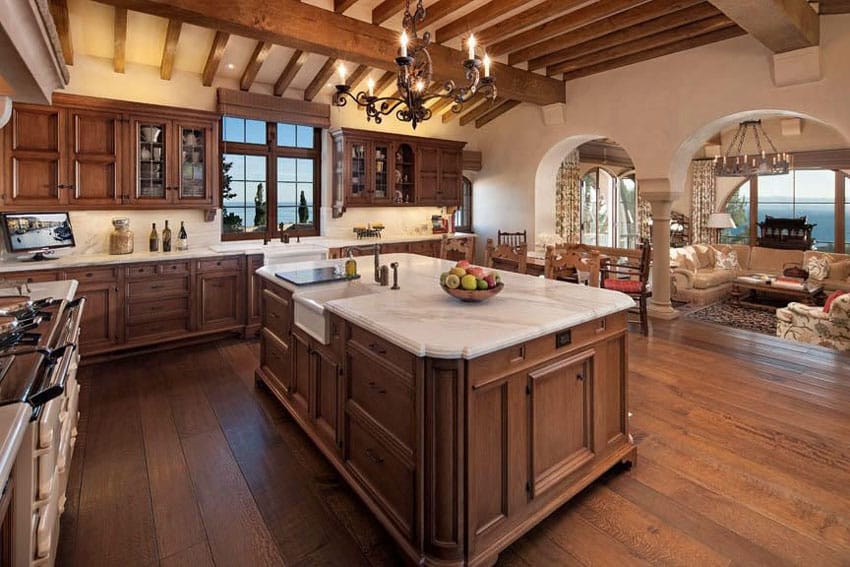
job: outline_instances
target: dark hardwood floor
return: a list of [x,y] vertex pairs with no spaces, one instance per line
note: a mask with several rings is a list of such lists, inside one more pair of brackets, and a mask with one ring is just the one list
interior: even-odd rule
[[[651,336],[630,335],[632,431],[638,444],[638,465],[631,470],[613,470],[501,554],[499,565],[789,565],[850,566],[850,358],[824,349],[688,320],[670,323],[652,321]],[[267,391],[253,384],[258,344],[234,340],[81,368],[81,423],[61,529],[59,566],[123,566],[398,565],[402,561],[390,538]]]

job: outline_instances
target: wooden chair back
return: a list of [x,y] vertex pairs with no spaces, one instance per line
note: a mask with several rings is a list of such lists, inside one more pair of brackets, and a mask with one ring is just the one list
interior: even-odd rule
[[520,232],[504,232],[499,230],[497,234],[499,239],[497,241],[499,245],[506,245],[514,247],[522,245],[527,245],[527,238],[526,231],[524,230]]
[[638,309],[642,334],[648,334],[647,300],[652,294],[649,280],[651,260],[651,246],[645,238],[641,244],[640,254],[636,262],[632,256],[628,261],[611,261],[603,262],[600,269],[602,287],[626,293],[638,302]]
[[527,246],[524,244],[516,247],[504,244],[496,246],[492,239],[488,239],[485,250],[485,265],[490,268],[494,268],[526,274],[527,260]]
[[593,249],[585,253],[579,247],[557,247],[549,245],[546,250],[544,269],[544,276],[549,279],[556,279],[578,283],[583,283],[579,277],[579,272],[589,273],[587,281],[591,287],[599,287],[600,277],[600,264],[599,253]]
[[443,234],[441,241],[439,258],[457,261],[462,260],[468,260],[471,264],[474,260],[474,239],[469,237],[448,239],[448,235]]

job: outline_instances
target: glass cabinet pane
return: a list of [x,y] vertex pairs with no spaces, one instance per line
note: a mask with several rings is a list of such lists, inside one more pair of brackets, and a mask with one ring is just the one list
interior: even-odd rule
[[166,194],[165,170],[166,144],[165,124],[161,123],[157,124],[142,122],[138,123],[136,136],[137,140],[137,196],[141,198],[165,198]]
[[367,190],[366,167],[366,144],[358,142],[353,142],[350,147],[351,148],[350,165],[350,188],[351,196],[356,197],[366,197]]
[[181,137],[180,198],[204,198],[206,190],[205,176],[206,168],[206,137],[204,128],[181,127],[180,131]]
[[395,159],[394,181],[396,189],[394,199],[397,202],[409,203],[414,201],[414,189],[415,169],[414,150],[409,144],[400,144],[396,152]]
[[388,165],[389,167],[388,157],[390,149],[388,145],[384,144],[375,144],[375,192],[372,198],[379,199],[387,199],[389,195],[389,176]]

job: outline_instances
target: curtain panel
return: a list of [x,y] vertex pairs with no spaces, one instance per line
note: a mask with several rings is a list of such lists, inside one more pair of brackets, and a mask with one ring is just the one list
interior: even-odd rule
[[566,157],[559,168],[556,184],[555,227],[557,236],[569,243],[579,243],[581,238],[580,214],[581,200],[581,185],[579,163],[579,153],[576,149]]
[[692,243],[711,243],[712,229],[706,227],[709,218],[714,209],[716,201],[716,181],[713,160],[709,159],[693,160],[691,164],[692,179],[691,196],[691,229]]

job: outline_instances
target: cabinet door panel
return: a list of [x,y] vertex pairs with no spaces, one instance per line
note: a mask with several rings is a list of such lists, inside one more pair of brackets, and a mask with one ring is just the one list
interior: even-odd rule
[[373,156],[373,171],[374,182],[372,196],[372,203],[387,203],[392,199],[391,188],[391,177],[389,169],[390,165],[389,157],[392,150],[391,146],[387,143],[375,142],[371,148],[371,152]]
[[179,155],[171,157],[178,166],[176,173],[176,185],[177,193],[176,197],[180,203],[212,204],[212,183],[211,166],[214,160],[212,154],[212,126],[204,124],[193,124],[178,122],[176,129],[178,139],[175,145],[178,149]]
[[198,294],[199,298],[198,325],[200,330],[207,330],[237,326],[243,321],[242,308],[244,301],[241,271],[232,273],[198,274]]
[[76,111],[71,111],[71,133],[70,156],[73,182],[72,203],[97,205],[118,204],[121,200],[121,178],[119,153],[120,149],[120,116],[114,114]]
[[270,333],[265,331],[261,333],[261,356],[262,366],[266,374],[274,383],[273,387],[278,390],[279,395],[288,395],[290,391],[292,372],[292,360],[291,351],[289,345]]
[[171,200],[169,178],[169,152],[171,152],[171,124],[167,121],[145,116],[131,118],[130,154],[131,158],[131,180],[132,192],[130,197],[133,202],[165,204]]
[[[80,341],[81,355],[86,355],[107,349],[120,343],[120,315],[122,306],[119,300],[119,289],[116,282],[94,282],[88,283],[80,281],[76,295],[86,297],[86,304],[81,324]],[[73,273],[67,273],[66,279],[77,279]]]
[[591,349],[565,359],[554,362],[529,373],[529,385],[530,397],[529,412],[531,443],[530,451],[531,461],[531,496],[536,497],[593,458],[593,450],[590,401],[592,388],[594,351]]
[[597,345],[596,367],[595,371],[600,376],[608,376],[607,380],[596,382],[594,396],[594,425],[597,454],[606,449],[612,450],[628,441],[627,402],[627,390],[626,379],[628,375],[627,366],[627,337],[622,334]]
[[292,377],[290,385],[290,393],[294,406],[299,412],[305,416],[309,415],[310,399],[310,390],[312,366],[311,361],[311,351],[308,338],[298,333],[293,333],[291,346],[293,359],[292,368]]
[[331,356],[317,348],[314,352],[314,358],[316,382],[316,421],[319,433],[327,440],[328,444],[338,448],[340,444],[339,432],[340,406],[340,371],[339,366]]
[[347,189],[346,201],[352,204],[369,202],[371,198],[368,175],[369,175],[367,158],[369,146],[367,141],[362,140],[352,140],[345,145],[345,154],[346,166],[344,170],[345,178],[345,182]]
[[462,176],[462,151],[440,149],[440,183],[437,196],[439,202],[444,205],[459,205]]
[[10,204],[44,206],[54,206],[60,203],[59,179],[60,165],[58,153],[52,157],[44,156],[36,158],[12,157],[12,192],[10,198]]
[[437,196],[439,181],[438,177],[439,173],[439,152],[437,148],[420,146],[418,149],[418,158],[419,162],[418,166],[419,174],[418,179],[419,183],[417,189],[417,202],[421,204],[435,204],[438,200]]
[[5,165],[11,169],[10,185],[6,200],[7,205],[35,206],[48,207],[59,205],[68,200],[60,185],[66,184],[67,172],[61,156],[66,137],[65,132],[65,113],[58,108],[32,105],[16,104],[13,110],[12,123],[5,128],[7,154],[4,158]]
[[470,509],[470,529],[476,537],[482,535],[508,515],[508,481],[510,461],[508,451],[509,433],[512,429],[509,424],[508,393],[509,382],[506,378],[500,383],[471,392],[469,423],[469,450],[468,461],[470,480],[470,502],[475,504]]

